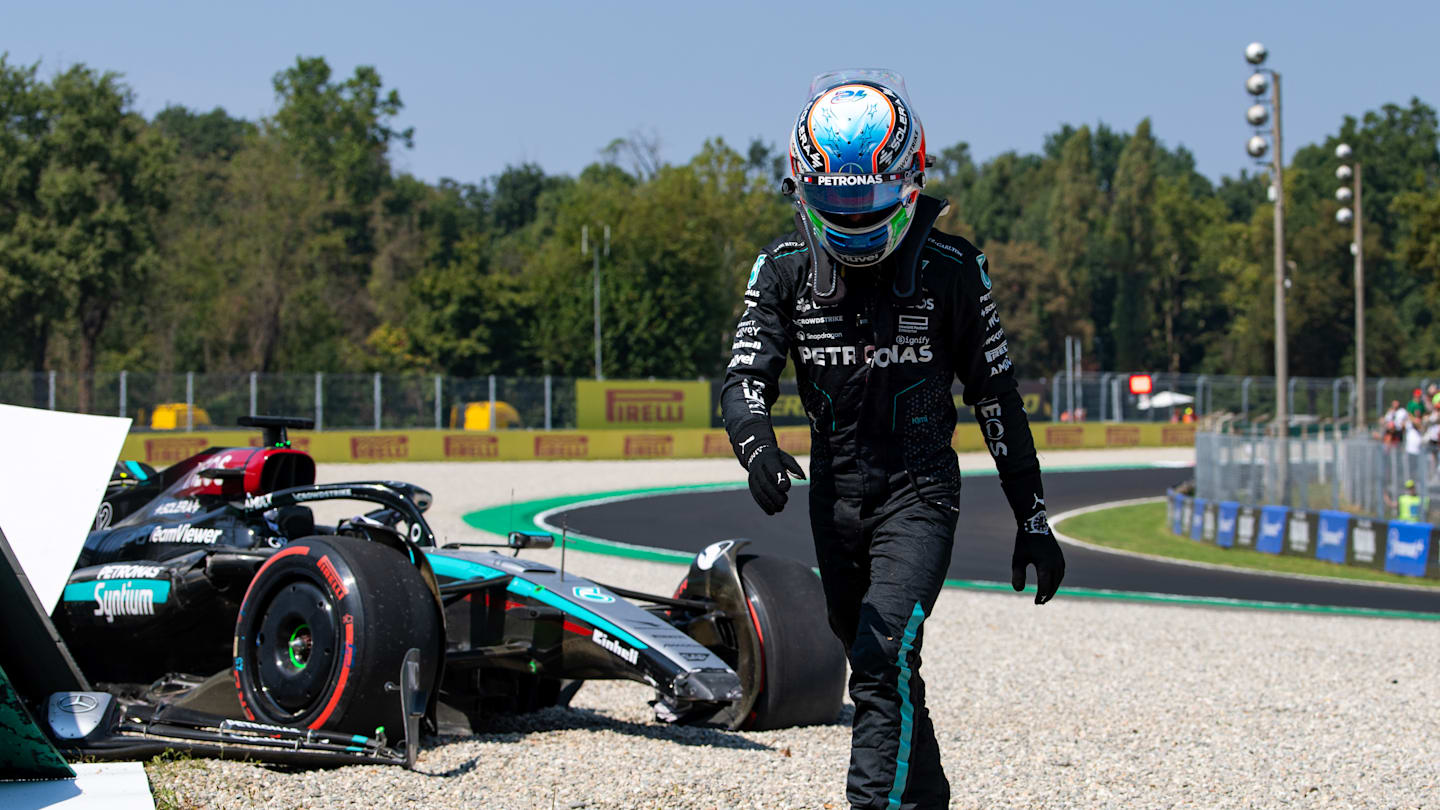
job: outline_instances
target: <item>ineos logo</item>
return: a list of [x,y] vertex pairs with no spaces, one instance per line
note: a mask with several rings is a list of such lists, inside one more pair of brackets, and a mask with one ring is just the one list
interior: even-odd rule
[[62,711],[73,714],[80,714],[95,710],[99,706],[98,702],[94,697],[84,694],[73,694],[64,697],[57,701],[56,707]]

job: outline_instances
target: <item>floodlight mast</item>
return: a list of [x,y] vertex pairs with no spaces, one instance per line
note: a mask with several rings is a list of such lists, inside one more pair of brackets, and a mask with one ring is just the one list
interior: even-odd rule
[[[1362,165],[1357,161],[1352,168],[1344,162],[1336,169],[1336,176],[1341,182],[1352,180],[1354,188],[1343,186],[1337,189],[1335,196],[1343,204],[1353,200],[1353,213],[1350,207],[1343,207],[1337,211],[1336,218],[1341,225],[1350,224],[1353,228],[1351,251],[1354,261],[1355,308],[1355,416],[1353,428],[1356,432],[1362,430],[1365,424],[1364,412],[1365,404],[1365,352],[1363,232],[1362,187]],[[1348,144],[1340,143],[1335,150],[1335,156],[1342,161],[1349,161],[1354,152]]]
[[[1268,50],[1260,42],[1252,42],[1245,49],[1245,60],[1255,68],[1246,82],[1246,90],[1258,100],[1268,88],[1271,94],[1272,187],[1274,191],[1274,351],[1276,386],[1276,426],[1282,441],[1277,472],[1285,500],[1288,505],[1288,447],[1284,439],[1288,437],[1290,416],[1288,398],[1289,385],[1285,293],[1284,222],[1283,153],[1281,124],[1281,75],[1274,70],[1262,67],[1268,56]],[[1247,121],[1257,126],[1252,108],[1247,114]],[[1253,148],[1246,148],[1252,156],[1259,157]]]

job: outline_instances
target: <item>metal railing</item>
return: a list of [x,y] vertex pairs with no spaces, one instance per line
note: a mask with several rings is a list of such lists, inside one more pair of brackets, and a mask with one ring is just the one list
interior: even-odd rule
[[[518,410],[520,428],[575,428],[576,412],[574,377],[536,377],[317,373],[146,373],[121,371],[92,374],[88,404],[81,408],[82,374],[65,372],[0,372],[0,403],[134,418],[137,430],[149,427],[157,404],[182,404],[180,430],[232,427],[236,417],[247,414],[312,415],[320,429],[446,428],[452,426],[454,410],[472,402],[505,402]],[[1129,372],[1083,372],[1070,379],[1063,372],[1047,378],[1019,381],[1032,421],[1138,421],[1163,422],[1225,414],[1240,424],[1269,420],[1277,401],[1273,377],[1151,373],[1152,393],[1146,396],[1129,394]],[[1352,378],[1290,378],[1287,393],[1293,427],[1354,418],[1355,394]],[[1367,423],[1373,424],[1391,400],[1407,401],[1413,388],[1427,388],[1431,381],[1424,378],[1381,378],[1368,381],[1365,393]],[[782,383],[782,395],[795,393],[794,380]],[[960,408],[960,421],[974,420],[968,408]],[[793,423],[805,424],[804,415],[796,412]]]
[[1409,481],[1413,481],[1428,519],[1440,513],[1432,508],[1433,496],[1440,493],[1437,450],[1421,445],[1419,453],[1407,453],[1405,443],[1390,444],[1365,436],[1351,436],[1335,426],[1319,426],[1287,438],[1263,435],[1256,431],[1245,434],[1199,432],[1196,436],[1196,496],[1210,500],[1233,501],[1250,505],[1278,505],[1307,510],[1330,509],[1383,519],[1396,517],[1396,506]]
[[551,429],[575,427],[576,415],[574,379],[557,377],[499,377],[458,378],[440,375],[308,374],[122,373],[95,373],[91,379],[89,401],[82,406],[81,374],[58,372],[0,372],[0,403],[133,418],[135,430],[152,428],[157,407],[169,404],[177,422],[166,429],[193,430],[233,428],[242,415],[277,414],[314,417],[317,429],[384,429],[461,427],[466,404],[478,402],[492,404],[488,412],[495,413],[494,403],[503,402],[516,409],[519,427]]

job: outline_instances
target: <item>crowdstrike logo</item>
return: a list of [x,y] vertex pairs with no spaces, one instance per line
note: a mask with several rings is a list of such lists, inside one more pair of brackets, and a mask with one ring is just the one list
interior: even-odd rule
[[1318,545],[1323,547],[1336,546],[1343,546],[1345,539],[1345,529],[1343,525],[1337,529],[1328,529],[1322,524],[1318,533]]
[[1278,539],[1282,534],[1284,527],[1284,519],[1282,517],[1273,521],[1262,519],[1261,530],[1261,537],[1264,539]]

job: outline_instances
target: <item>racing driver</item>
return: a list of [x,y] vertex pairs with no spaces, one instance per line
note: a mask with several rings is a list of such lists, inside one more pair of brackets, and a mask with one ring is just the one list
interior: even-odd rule
[[951,441],[957,418],[950,387],[957,377],[981,427],[1018,526],[1012,562],[1012,586],[1022,591],[1028,565],[1036,566],[1038,605],[1054,596],[1064,575],[1064,556],[1048,526],[1039,466],[983,254],[967,240],[931,228],[947,203],[924,195],[925,137],[900,76],[888,71],[852,70],[819,75],[790,135],[791,176],[782,185],[796,205],[796,230],[765,247],[751,269],[721,399],[725,426],[756,503],[769,515],[785,508],[792,479],[806,477],[797,460],[779,448],[769,415],[787,357],[794,358],[799,392],[812,425],[810,519],[831,627],[847,648],[854,715],[847,797],[854,808],[944,808],[950,797],[919,671],[923,631],[949,566],[959,510],[960,476]]

